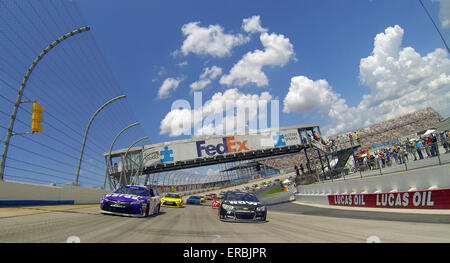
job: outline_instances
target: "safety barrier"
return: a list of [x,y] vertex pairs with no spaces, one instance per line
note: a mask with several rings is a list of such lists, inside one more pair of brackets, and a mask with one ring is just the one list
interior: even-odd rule
[[379,176],[360,178],[349,180],[298,186],[298,192],[296,195],[296,200],[308,203],[324,204],[344,206],[372,207],[387,208],[450,209],[450,165],[443,165],[439,166],[429,167]]
[[328,204],[333,205],[344,206],[361,207],[390,208],[428,209],[450,209],[450,189],[435,189],[433,190],[407,191],[399,192],[364,194],[354,194],[332,195],[328,195]]
[[60,187],[58,186],[50,186],[10,181],[0,181],[0,206],[16,206],[39,205],[73,204],[91,204],[100,203],[101,197],[109,191],[100,189],[88,188],[78,186],[68,185]]

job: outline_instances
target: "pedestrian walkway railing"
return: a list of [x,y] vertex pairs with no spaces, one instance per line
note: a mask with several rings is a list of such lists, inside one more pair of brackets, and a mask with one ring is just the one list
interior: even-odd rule
[[332,166],[331,169],[325,168],[325,172],[318,167],[312,167],[311,171],[300,175],[297,181],[301,184],[308,184],[329,181],[344,180],[382,175],[398,172],[407,171],[431,166],[446,165],[450,163],[450,148],[444,148],[444,144],[440,141],[423,145],[419,147],[415,147],[409,148],[393,146],[382,149],[375,150],[368,154],[358,155],[353,154],[353,158],[349,160],[347,166],[334,169]]

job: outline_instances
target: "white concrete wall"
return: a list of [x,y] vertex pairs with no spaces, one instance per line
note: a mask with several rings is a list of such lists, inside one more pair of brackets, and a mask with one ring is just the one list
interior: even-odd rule
[[307,194],[295,194],[295,200],[300,202],[313,204],[328,205],[329,205],[328,196],[329,195],[325,195]]
[[100,189],[87,188],[76,186],[71,186],[71,185],[59,187],[60,186],[49,186],[9,181],[0,181],[0,202],[5,201],[11,202],[18,201],[33,201],[31,200],[40,201],[69,201],[73,200],[73,204],[81,204],[100,203],[102,196],[108,192],[108,191]]
[[335,194],[375,193],[421,190],[435,189],[450,188],[450,164],[445,165],[428,167],[407,171],[383,175],[331,182],[323,183],[318,183],[310,185],[299,185],[296,200],[304,202],[324,204],[328,195]]

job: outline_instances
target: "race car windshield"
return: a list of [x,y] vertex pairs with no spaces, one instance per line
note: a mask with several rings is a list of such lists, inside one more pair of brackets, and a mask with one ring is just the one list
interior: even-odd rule
[[175,194],[168,194],[164,197],[171,198],[180,198],[180,196]]
[[115,191],[115,193],[122,194],[129,194],[141,196],[149,196],[150,194],[149,190],[144,188],[140,188],[127,186],[123,186],[121,187]]
[[227,201],[228,200],[233,201],[245,201],[254,202],[258,202],[258,200],[255,196],[245,193],[231,193],[226,196]]

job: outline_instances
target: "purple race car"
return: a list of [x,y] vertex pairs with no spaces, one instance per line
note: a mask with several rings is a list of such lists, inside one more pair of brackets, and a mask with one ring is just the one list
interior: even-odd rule
[[122,186],[112,193],[104,195],[101,204],[101,213],[108,214],[122,215],[138,217],[145,217],[151,214],[159,214],[161,202],[160,201],[160,197],[156,195],[152,188],[141,186],[124,185]]

